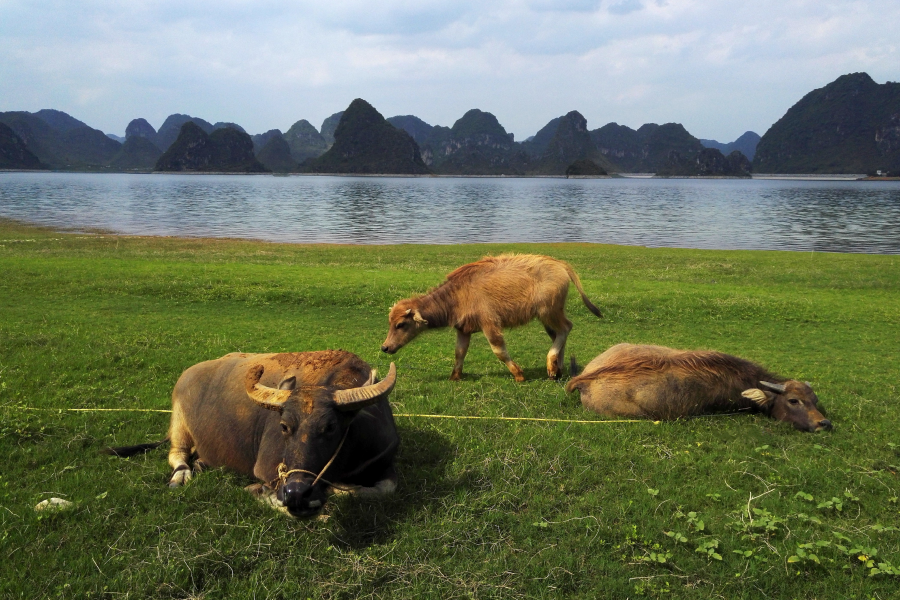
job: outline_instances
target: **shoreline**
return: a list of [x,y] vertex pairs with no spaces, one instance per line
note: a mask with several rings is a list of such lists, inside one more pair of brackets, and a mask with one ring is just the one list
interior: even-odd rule
[[658,179],[723,180],[805,181],[900,181],[900,177],[872,177],[861,174],[771,174],[767,173],[753,174],[749,177],[727,176],[658,176],[654,173],[613,173],[605,175],[519,175],[497,174],[402,174],[380,173],[296,173],[203,171],[121,171],[0,169],[0,174],[9,173],[27,173],[141,175],[233,176],[310,177],[345,177],[427,179],[574,179]]
[[[571,241],[555,242],[533,241],[413,242],[387,242],[381,243],[313,241],[279,241],[253,237],[243,237],[229,236],[216,237],[207,235],[161,235],[118,232],[97,227],[64,227],[31,222],[0,216],[0,228],[6,223],[16,226],[47,231],[62,235],[75,235],[98,239],[106,237],[113,238],[160,240],[170,240],[207,243],[255,243],[271,245],[318,247],[350,247],[354,248],[377,247],[410,247],[415,246],[432,247],[489,246],[526,245],[531,246],[612,247],[705,252],[767,252],[805,254],[851,255],[868,256],[900,256],[900,252],[862,252],[808,249],[750,248],[701,248],[685,246],[653,245],[601,242]],[[36,240],[8,239],[0,239],[0,249],[7,243],[31,242]]]

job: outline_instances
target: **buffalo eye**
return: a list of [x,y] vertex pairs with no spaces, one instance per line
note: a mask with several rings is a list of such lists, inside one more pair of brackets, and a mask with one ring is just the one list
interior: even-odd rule
[[394,327],[399,330],[404,328],[405,327],[405,323],[404,322],[400,322]]
[[799,400],[795,398],[788,399],[790,404],[795,405],[799,404]]

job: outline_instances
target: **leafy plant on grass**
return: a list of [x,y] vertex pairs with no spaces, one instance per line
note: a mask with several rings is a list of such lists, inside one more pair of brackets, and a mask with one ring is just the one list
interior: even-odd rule
[[695,552],[701,553],[715,560],[722,561],[723,559],[722,555],[718,552],[719,542],[717,539],[708,539],[700,542],[695,550]]
[[832,544],[827,541],[819,541],[814,543],[797,544],[796,554],[789,556],[787,560],[788,563],[800,563],[807,562],[814,563],[818,565],[822,563],[819,557],[813,550],[819,548],[824,548],[829,546]]
[[[778,531],[787,521],[783,518],[778,516],[763,508],[752,508],[746,520],[741,518],[733,523],[734,527],[743,533],[742,537],[751,541],[756,541],[760,539],[767,539]],[[746,513],[742,511],[739,516],[743,517]]]
[[618,550],[625,550],[630,552],[630,554],[622,554],[622,561],[633,561],[637,563],[664,564],[672,557],[672,553],[666,550],[658,543],[650,539],[638,534],[637,525],[632,524],[630,530],[626,533],[626,537],[623,543],[614,547]]
[[859,498],[848,490],[844,490],[844,498],[841,498],[834,496],[830,499],[819,502],[816,508],[826,510],[833,510],[839,512],[843,512],[844,502],[846,501],[859,502]]
[[685,520],[689,529],[697,533],[703,532],[705,529],[705,522],[699,517],[699,513],[695,511],[690,511],[686,513],[678,509],[675,514],[676,518]]

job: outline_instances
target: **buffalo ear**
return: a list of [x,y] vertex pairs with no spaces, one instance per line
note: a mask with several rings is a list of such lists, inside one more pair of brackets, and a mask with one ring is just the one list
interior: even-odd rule
[[424,324],[427,325],[428,321],[422,317],[422,316],[418,310],[416,310],[413,314],[413,318],[416,323]]
[[767,408],[771,406],[776,396],[770,392],[768,392],[755,388],[750,388],[742,392],[742,397],[749,399],[755,403],[758,406],[762,408]]
[[296,376],[291,376],[280,383],[278,387],[279,390],[294,390],[296,386]]

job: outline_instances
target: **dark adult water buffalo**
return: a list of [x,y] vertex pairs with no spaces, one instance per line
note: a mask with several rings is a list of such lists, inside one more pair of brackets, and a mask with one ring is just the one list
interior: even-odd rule
[[780,377],[749,361],[723,353],[710,351],[686,351],[650,345],[622,344],[611,347],[589,363],[581,374],[571,378],[566,387],[566,391],[580,390],[582,405],[600,414],[668,420],[714,411],[750,408],[761,411],[778,420],[788,422],[798,429],[812,432],[832,428],[832,424],[819,410],[817,397],[809,384]]
[[424,330],[452,325],[457,330],[456,361],[450,380],[461,379],[463,364],[473,332],[483,331],[498,359],[506,365],[517,381],[525,381],[523,370],[509,357],[501,329],[526,324],[536,317],[541,321],[552,341],[552,346],[547,356],[547,371],[550,378],[558,378],[562,371],[565,346],[572,324],[564,313],[570,280],[574,284],[587,308],[599,317],[602,313],[588,299],[574,270],[565,262],[550,257],[537,255],[500,255],[461,266],[448,275],[446,281],[426,294],[397,302],[390,310],[388,335],[381,350],[393,354]]
[[[169,462],[174,470],[169,486],[181,486],[203,467],[226,467],[264,482],[254,490],[295,516],[310,516],[320,510],[333,486],[369,496],[394,492],[397,481],[394,459],[399,440],[388,399],[397,379],[393,362],[385,380],[375,383],[375,370],[357,356],[345,351],[270,354],[234,353],[189,367],[180,377],[173,391],[173,407],[168,439],[171,443]],[[108,449],[111,453],[126,456],[165,443]]]

